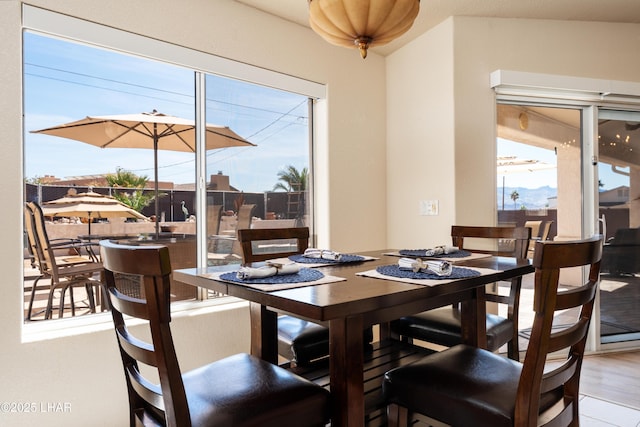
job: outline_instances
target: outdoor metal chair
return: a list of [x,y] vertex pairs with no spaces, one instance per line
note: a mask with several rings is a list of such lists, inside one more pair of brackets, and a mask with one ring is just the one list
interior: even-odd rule
[[[28,202],[24,209],[25,228],[32,253],[40,274],[32,283],[29,305],[27,311],[26,319],[31,321],[35,296],[38,289],[38,284],[41,279],[50,280],[47,305],[45,311],[45,319],[52,319],[54,294],[58,290],[60,291],[59,318],[63,317],[65,306],[65,292],[70,289],[70,306],[73,317],[76,309],[73,288],[78,287],[85,287],[90,311],[95,314],[96,309],[94,287],[100,292],[103,287],[99,277],[103,270],[102,264],[97,262],[90,246],[75,240],[57,241],[55,245],[50,242],[46,230],[44,217],[40,206],[34,202]],[[76,255],[57,257],[55,252],[60,250],[73,251]],[[87,255],[82,255],[83,249],[87,251]]]

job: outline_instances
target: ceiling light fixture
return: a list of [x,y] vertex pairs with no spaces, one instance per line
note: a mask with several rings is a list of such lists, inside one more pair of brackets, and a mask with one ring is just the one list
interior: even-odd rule
[[349,48],[356,47],[360,50],[362,58],[366,58],[368,47],[380,46],[390,42],[410,29],[419,11],[419,0],[308,0],[310,25],[313,30],[331,44]]

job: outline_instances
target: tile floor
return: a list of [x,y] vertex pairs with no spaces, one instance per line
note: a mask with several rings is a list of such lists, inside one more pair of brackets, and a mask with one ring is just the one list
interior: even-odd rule
[[[580,423],[581,427],[640,427],[640,409],[636,409],[588,396],[583,396],[580,402]],[[640,401],[638,406],[640,407]]]

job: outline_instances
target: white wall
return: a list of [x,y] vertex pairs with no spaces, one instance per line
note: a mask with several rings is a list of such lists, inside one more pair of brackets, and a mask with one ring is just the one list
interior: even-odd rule
[[[427,248],[433,245],[449,243],[451,219],[455,214],[454,138],[454,92],[453,23],[451,19],[447,21],[388,57],[387,64],[387,152],[388,246],[394,248]],[[439,200],[439,216],[419,216],[419,204],[421,200]]]
[[[384,59],[372,52],[364,62],[356,51],[330,46],[308,29],[259,12],[230,0],[193,0],[178,2],[171,0],[109,0],[32,0],[25,3],[87,20],[326,84],[330,98],[321,108],[322,139],[318,141],[317,188],[323,198],[316,208],[323,220],[318,230],[320,243],[342,251],[354,251],[386,247],[385,106],[386,100]],[[118,353],[110,325],[96,333],[83,333],[56,339],[51,332],[43,335],[52,339],[22,343],[22,226],[21,19],[21,1],[0,1],[0,54],[3,76],[0,80],[0,163],[0,198],[3,202],[2,230],[4,243],[0,248],[0,268],[3,273],[0,319],[2,323],[1,379],[0,402],[69,403],[69,411],[61,413],[0,413],[0,426],[121,426],[127,423],[126,391]],[[174,316],[173,327],[182,368],[186,369],[249,348],[249,325],[247,308],[243,305],[223,312],[180,313]]]
[[[449,241],[449,227],[455,223],[473,225],[492,225],[496,219],[495,132],[495,95],[489,84],[489,73],[499,69],[635,82],[640,81],[640,57],[637,46],[640,39],[640,25],[510,19],[454,17],[387,57],[388,110],[387,119],[388,229],[388,243],[390,247],[427,247]],[[418,199],[440,198],[440,213],[438,217],[418,216]],[[430,153],[438,155],[438,161],[431,158]]]

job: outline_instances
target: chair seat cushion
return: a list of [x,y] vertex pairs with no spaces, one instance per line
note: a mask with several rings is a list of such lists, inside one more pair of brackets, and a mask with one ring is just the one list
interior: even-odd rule
[[183,378],[193,426],[264,427],[297,427],[301,425],[299,420],[305,420],[304,425],[313,426],[323,426],[329,421],[329,391],[307,380],[269,363],[248,354],[237,354],[185,373]]
[[[384,376],[382,389],[386,402],[397,404],[454,426],[495,427],[512,426],[515,409],[515,398],[523,364],[488,351],[465,345],[458,345],[428,356],[417,362],[388,371]],[[549,408],[556,402],[558,389],[542,396],[540,404],[541,412]]]
[[[278,317],[278,352],[283,356],[293,361],[300,366],[307,365],[317,359],[327,357],[329,353],[329,331],[326,327],[301,319],[291,316],[285,315]],[[373,340],[373,335],[372,328],[369,327],[364,330],[363,340],[365,345],[369,345]]]
[[[461,343],[461,333],[460,310],[449,306],[427,311],[395,320],[391,324],[392,330],[397,334],[449,347],[456,345]],[[486,318],[487,340],[487,348],[492,351],[496,351],[503,345],[512,339],[514,326],[512,320],[493,314],[487,314]]]

